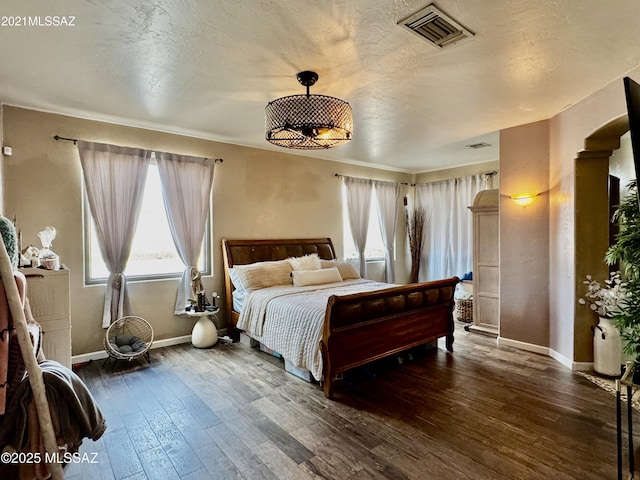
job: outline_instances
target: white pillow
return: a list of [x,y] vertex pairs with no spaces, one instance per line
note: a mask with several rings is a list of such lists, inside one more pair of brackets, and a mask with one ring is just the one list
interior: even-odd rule
[[233,309],[238,312],[240,311],[247,293],[245,290],[241,290],[237,289],[233,291],[232,296]]
[[314,285],[338,282],[342,282],[343,280],[336,266],[331,268],[313,270],[295,270],[292,272],[293,282],[294,286],[301,286]]
[[343,280],[359,279],[361,278],[358,272],[353,265],[347,262],[340,262],[336,260],[321,260],[321,268],[326,269],[326,268],[337,267],[338,270]]
[[313,253],[300,257],[291,257],[287,259],[291,266],[292,270],[317,270],[321,268],[320,258],[317,253]]
[[252,291],[258,289],[265,288],[277,285],[291,285],[291,266],[289,262],[284,259],[279,261],[267,261],[244,265],[236,265],[234,268],[235,272],[239,278],[240,283],[246,291]]
[[229,276],[232,283],[236,290],[236,291],[243,292],[243,294],[246,290],[244,286],[243,286],[239,276],[234,268],[229,268],[228,271]]

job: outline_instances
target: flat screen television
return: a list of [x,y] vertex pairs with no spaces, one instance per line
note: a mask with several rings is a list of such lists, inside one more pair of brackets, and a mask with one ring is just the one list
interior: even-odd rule
[[[636,176],[636,180],[640,179],[640,85],[628,77],[623,77],[628,114],[631,142]],[[640,207],[640,189],[637,189],[638,195],[639,209]]]

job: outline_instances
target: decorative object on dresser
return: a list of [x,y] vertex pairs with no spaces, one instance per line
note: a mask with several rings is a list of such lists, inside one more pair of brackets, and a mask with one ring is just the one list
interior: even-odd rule
[[55,360],[67,368],[72,368],[71,357],[72,352],[71,337],[69,273],[68,269],[48,270],[40,268],[26,268],[20,270],[25,276],[27,280],[27,294],[34,319],[41,325],[43,333],[42,349],[47,359]]
[[[453,348],[453,295],[458,278],[400,286],[385,284],[359,278],[351,280],[320,285],[295,286],[286,270],[292,271],[287,259],[316,253],[323,261],[335,260],[335,251],[330,238],[312,239],[240,240],[223,240],[223,250],[228,320],[227,328],[235,330],[239,325],[252,338],[262,344],[264,348],[278,353],[296,369],[310,370],[316,380],[323,380],[325,397],[333,398],[335,377],[351,368],[428,343],[441,337],[446,337],[446,347],[451,352]],[[249,281],[253,287],[243,292],[243,302],[240,308],[234,294],[237,286],[246,286]],[[286,328],[290,321],[295,322],[295,328]],[[270,286],[264,283],[265,278],[271,279]],[[264,270],[265,275],[257,275],[259,270]],[[281,347],[291,352],[279,351]],[[250,271],[252,276],[243,275]]]
[[60,263],[59,256],[51,249],[52,243],[56,236],[56,229],[51,226],[46,226],[44,230],[38,233],[38,236],[42,244],[42,248],[39,252],[38,256],[39,256],[40,265],[47,270],[58,270],[60,267]]

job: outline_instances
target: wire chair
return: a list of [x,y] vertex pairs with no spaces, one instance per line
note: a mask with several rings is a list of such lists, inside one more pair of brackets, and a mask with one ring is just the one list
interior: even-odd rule
[[124,316],[113,322],[106,331],[104,339],[104,347],[108,355],[105,364],[109,359],[120,360],[124,360],[130,362],[144,356],[150,365],[150,358],[149,353],[154,337],[153,327],[143,318],[136,316]]

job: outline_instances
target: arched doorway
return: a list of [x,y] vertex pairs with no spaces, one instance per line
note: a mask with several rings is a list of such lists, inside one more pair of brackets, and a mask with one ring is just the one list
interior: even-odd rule
[[[576,154],[575,183],[575,285],[576,299],[584,294],[585,287],[583,282],[588,273],[595,278],[603,279],[608,276],[608,268],[603,261],[604,256],[609,245],[609,194],[608,190],[609,160],[614,150],[620,148],[620,137],[629,130],[628,118],[626,114],[608,122],[597,129],[585,139],[585,148]],[[597,323],[592,311],[577,304],[574,317],[574,362],[593,362],[591,326]]]

